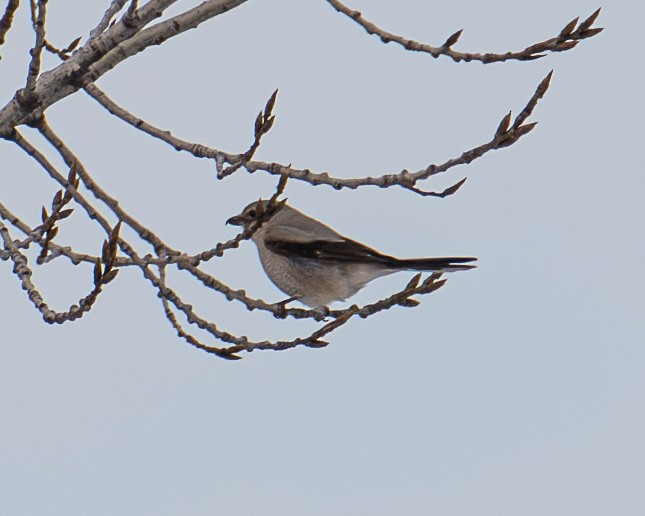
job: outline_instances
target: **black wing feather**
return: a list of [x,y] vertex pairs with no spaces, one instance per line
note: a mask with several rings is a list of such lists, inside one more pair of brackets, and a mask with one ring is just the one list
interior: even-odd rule
[[265,244],[269,250],[281,255],[313,259],[325,261],[327,260],[366,263],[379,263],[392,266],[396,265],[397,261],[395,258],[383,255],[372,249],[357,242],[348,239],[335,241],[325,240],[314,240],[306,242],[300,242],[287,240],[273,239],[266,239]]
[[349,239],[335,241],[325,240],[316,240],[304,242],[289,240],[268,238],[265,242],[266,247],[273,252],[285,256],[325,261],[379,264],[389,268],[423,270],[429,271],[436,270],[467,270],[477,267],[474,265],[458,265],[478,260],[473,257],[447,257],[400,259],[382,254],[364,245]]

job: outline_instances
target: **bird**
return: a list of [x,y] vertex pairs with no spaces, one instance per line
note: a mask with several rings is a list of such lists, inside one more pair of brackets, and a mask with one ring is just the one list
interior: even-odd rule
[[408,270],[442,272],[462,271],[477,267],[468,263],[478,260],[473,257],[448,257],[403,259],[383,254],[361,243],[343,236],[325,224],[301,212],[281,201],[277,204],[261,199],[246,206],[241,213],[228,219],[226,224],[236,225],[252,231],[251,239],[256,246],[263,269],[275,286],[290,297],[286,302],[296,300],[314,309],[323,309],[335,301],[345,301],[374,279],[400,271]]

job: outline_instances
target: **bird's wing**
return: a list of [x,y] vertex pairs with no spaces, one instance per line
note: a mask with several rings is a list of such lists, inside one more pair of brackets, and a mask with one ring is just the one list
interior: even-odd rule
[[[371,248],[352,240],[339,237],[333,240],[323,239],[311,239],[310,235],[306,238],[302,235],[289,234],[282,238],[277,234],[266,235],[264,244],[271,251],[284,256],[306,258],[324,261],[333,261],[363,263],[377,263],[385,265],[395,265],[396,259],[381,254]],[[301,235],[303,238],[293,238]]]
[[475,265],[459,265],[477,260],[473,257],[451,257],[408,259],[398,259],[381,253],[360,243],[342,236],[327,226],[302,215],[298,220],[298,226],[292,225],[269,225],[262,236],[264,245],[269,251],[283,256],[324,261],[360,263],[378,265],[388,268],[434,271],[451,271],[472,269]]

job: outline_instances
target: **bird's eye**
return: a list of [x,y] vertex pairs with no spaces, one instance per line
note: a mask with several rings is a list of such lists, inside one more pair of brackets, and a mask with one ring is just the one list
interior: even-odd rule
[[249,210],[248,214],[251,218],[255,218],[257,214],[255,209],[250,209],[252,210]]

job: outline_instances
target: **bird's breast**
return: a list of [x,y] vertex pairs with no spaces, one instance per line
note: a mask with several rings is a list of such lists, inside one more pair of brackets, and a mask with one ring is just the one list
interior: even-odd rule
[[267,275],[276,286],[289,296],[296,297],[303,303],[312,307],[318,307],[327,306],[334,301],[342,301],[353,295],[370,281],[378,277],[392,272],[380,266],[320,260],[281,255],[268,250],[261,242],[256,242],[261,263]]

